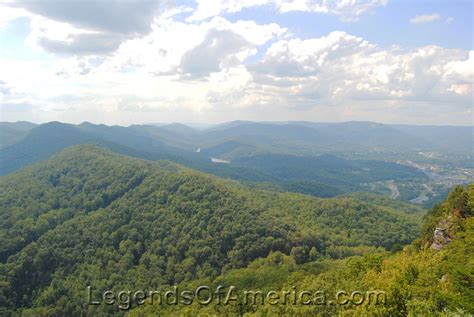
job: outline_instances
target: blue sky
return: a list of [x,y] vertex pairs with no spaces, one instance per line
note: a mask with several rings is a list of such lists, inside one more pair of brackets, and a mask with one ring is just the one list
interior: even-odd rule
[[[388,2],[387,6],[380,6],[373,12],[353,23],[349,23],[342,21],[336,16],[321,13],[303,12],[291,12],[284,14],[275,14],[275,10],[269,10],[274,14],[268,14],[269,8],[264,6],[244,9],[243,11],[227,15],[229,20],[236,21],[240,19],[253,20],[262,23],[269,23],[274,22],[290,29],[297,36],[304,39],[322,36],[334,30],[339,30],[363,37],[371,42],[384,46],[398,45],[408,48],[414,48],[419,46],[432,44],[450,48],[473,49],[473,29],[472,25],[473,11],[473,2],[464,0],[445,1],[417,1],[402,0]],[[440,19],[431,23],[415,24],[410,23],[410,19],[418,15],[428,14],[439,13]],[[454,19],[450,22],[446,20],[450,18]]]
[[150,122],[219,122],[241,119],[262,121],[277,120],[341,121],[360,120],[394,123],[472,125],[474,55],[473,46],[472,1],[308,0],[243,0],[187,1],[173,4],[148,1],[86,1],[72,0],[65,2],[7,0],[0,3],[0,121],[30,120],[37,123],[57,120],[76,123],[86,121],[123,125]]

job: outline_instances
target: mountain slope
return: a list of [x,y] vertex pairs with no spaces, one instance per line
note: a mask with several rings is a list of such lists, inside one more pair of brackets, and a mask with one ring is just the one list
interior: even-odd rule
[[75,126],[52,121],[51,123],[41,125],[34,128],[19,142],[0,150],[0,174],[5,174],[18,169],[24,166],[47,158],[68,146],[75,144],[86,142],[94,137],[90,134],[81,132]]
[[[202,280],[180,284],[180,289],[195,289],[197,285],[209,285],[212,290],[220,286],[222,295],[221,304],[217,304],[217,299],[209,305],[200,305],[195,301],[190,305],[151,305],[147,303],[132,310],[130,316],[134,317],[151,315],[170,316],[202,316],[211,315],[234,316],[291,316],[389,316],[397,317],[412,316],[453,317],[471,317],[474,311],[474,183],[465,188],[457,187],[450,193],[447,199],[426,215],[425,232],[414,243],[395,253],[382,252],[351,257],[341,260],[326,259],[316,252],[312,252],[312,260],[303,264],[296,263],[295,258],[276,252],[265,258],[255,260],[248,267],[228,271],[211,281]],[[256,296],[256,304],[246,303],[244,294],[245,290],[258,291],[264,296]],[[432,245],[439,237],[439,230],[435,227],[442,227],[447,238],[439,250]],[[238,300],[222,304],[232,286],[234,290],[233,294],[239,295]],[[282,295],[284,291],[297,294],[294,302],[291,294],[286,304],[282,304]],[[309,292],[310,296],[299,297],[302,291]],[[272,298],[267,295],[274,291]]]
[[375,251],[377,247],[391,249],[394,245],[408,243],[417,235],[420,214],[408,214],[403,211],[359,201],[353,198],[321,199],[295,194],[279,194],[262,191],[252,191],[234,182],[226,181],[163,161],[153,163],[122,156],[94,146],[83,145],[70,148],[51,159],[0,179],[0,234],[2,245],[0,305],[5,311],[36,307],[36,314],[46,311],[51,314],[77,316],[84,310],[101,315],[117,314],[117,307],[103,306],[84,306],[85,287],[90,284],[99,289],[144,289],[201,278],[211,278],[231,269],[244,267],[254,259],[267,256],[270,252],[299,253],[298,261],[302,263],[310,260],[308,250],[315,248],[320,254],[330,258],[340,258],[356,254]]
[[58,122],[51,122],[31,129],[27,135],[20,141],[12,145],[0,150],[0,174],[6,174],[21,168],[29,164],[46,159],[67,147],[72,145],[86,143],[99,144],[110,147],[132,150],[136,153],[153,153],[155,159],[166,159],[176,157],[186,157],[193,154],[166,144],[153,137],[130,128],[115,126],[96,125],[89,123],[85,123],[78,125],[67,124]]
[[270,154],[239,158],[233,161],[234,165],[254,169],[284,180],[305,180],[307,181],[316,180],[327,185],[336,185],[350,187],[357,184],[384,180],[410,178],[426,178],[424,173],[414,168],[398,164],[378,161],[360,160],[349,160],[331,155],[322,155],[314,157]]
[[[469,155],[474,144],[473,133],[473,127],[463,126],[458,127],[442,126],[427,126],[393,125],[370,122],[317,123],[309,122],[258,122],[236,121],[226,124],[222,124],[204,131],[198,136],[201,141],[200,145],[204,150],[213,151],[222,143],[234,141],[243,143],[247,151],[241,151],[247,156],[252,149],[259,153],[258,149],[263,146],[267,153],[272,153],[300,155],[313,155],[317,153],[328,153],[348,155],[360,155],[373,158],[375,154],[393,155],[397,153],[417,153],[421,151],[441,152],[445,155],[454,154],[464,156]],[[220,152],[222,156],[228,159],[236,158],[235,153],[228,153]]]
[[[71,145],[85,143],[95,144],[109,148],[116,152],[151,160],[167,159],[192,168],[219,176],[247,182],[267,182],[283,191],[299,192],[320,197],[330,197],[360,189],[361,183],[385,180],[415,178],[423,179],[425,175],[416,169],[393,163],[377,161],[359,161],[343,159],[333,156],[313,156],[299,157],[292,155],[266,154],[243,156],[248,153],[266,152],[266,146],[256,145],[238,141],[225,142],[211,149],[204,149],[198,153],[194,150],[186,150],[184,143],[189,142],[199,144],[198,140],[204,136],[191,128],[176,124],[158,127],[152,126],[136,126],[128,127],[97,125],[85,122],[79,125],[74,125],[52,122],[32,129],[26,137],[17,143],[0,150],[0,174],[6,174],[29,164],[45,159]],[[253,123],[247,132],[257,138],[275,138],[274,133],[280,129],[270,124],[264,125]],[[209,157],[220,157],[222,153],[241,156],[229,164],[214,164]],[[301,126],[295,125],[291,127],[294,131],[288,134],[287,138],[297,138]],[[306,135],[308,140],[316,136]],[[289,132],[283,128],[283,133]],[[241,135],[240,139],[247,138]]]
[[[142,150],[153,148],[189,154],[200,148],[202,153],[211,156],[232,160],[236,158],[258,154],[276,154],[308,156],[325,153],[329,153],[350,157],[389,159],[395,161],[401,158],[427,160],[425,156],[420,156],[419,152],[436,152],[432,159],[441,159],[446,162],[447,157],[455,155],[456,159],[464,164],[474,145],[473,127],[425,126],[391,125],[368,122],[320,123],[306,122],[260,122],[236,121],[201,130],[197,130],[182,124],[154,125],[134,125],[127,127],[96,125],[87,122],[73,127],[83,132],[92,133],[96,138]],[[32,126],[19,123],[1,123],[0,128],[0,137],[3,131],[10,135],[12,127],[16,127],[18,137],[2,141],[3,147],[21,142]],[[42,125],[52,133],[56,133],[55,129],[64,129],[57,121]],[[70,128],[74,125],[62,124]],[[36,129],[32,129],[32,134],[36,134]]]
[[0,149],[18,142],[27,135],[28,131],[35,127],[37,125],[30,122],[22,121],[17,122],[0,122]]

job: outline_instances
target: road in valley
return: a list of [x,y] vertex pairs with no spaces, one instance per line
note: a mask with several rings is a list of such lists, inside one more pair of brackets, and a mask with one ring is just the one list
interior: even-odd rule
[[391,191],[391,195],[389,196],[393,199],[397,199],[400,195],[400,194],[399,190],[397,186],[393,180],[387,182],[387,186]]

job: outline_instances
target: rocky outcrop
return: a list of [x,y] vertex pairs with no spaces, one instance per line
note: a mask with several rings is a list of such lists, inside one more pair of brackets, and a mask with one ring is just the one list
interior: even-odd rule
[[453,216],[451,215],[450,215],[438,222],[433,234],[433,241],[431,245],[431,248],[436,250],[440,250],[451,241],[452,235]]
[[433,241],[432,245],[431,243],[431,248],[439,251],[440,250],[451,241],[451,239],[444,228],[437,227],[434,232]]

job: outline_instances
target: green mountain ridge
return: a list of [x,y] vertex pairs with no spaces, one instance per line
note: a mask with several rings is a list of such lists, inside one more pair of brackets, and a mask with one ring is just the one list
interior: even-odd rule
[[378,203],[374,204],[351,197],[323,199],[297,194],[252,190],[238,183],[197,172],[168,161],[151,162],[125,156],[91,145],[79,145],[67,149],[48,160],[0,178],[0,284],[0,305],[5,313],[14,311],[35,314],[45,311],[52,316],[78,316],[82,313],[104,315],[121,313],[116,306],[85,307],[85,287],[93,284],[98,290],[127,288],[138,289],[185,283],[198,279],[213,279],[231,270],[243,268],[253,261],[277,252],[293,257],[298,266],[313,260],[311,250],[316,250],[320,259],[339,259],[359,254],[373,253],[407,244],[418,235],[422,209],[417,212],[407,205],[407,212]]
[[[212,280],[201,280],[182,283],[180,289],[195,289],[200,285],[208,285],[213,289],[221,288],[224,304],[215,301],[208,305],[197,304],[195,300],[191,305],[159,305],[148,303],[132,309],[129,315],[133,317],[158,315],[163,316],[324,316],[413,316],[470,317],[474,312],[474,199],[474,183],[466,187],[457,186],[443,202],[435,207],[425,216],[423,233],[418,239],[398,252],[392,253],[382,252],[349,257],[341,260],[325,259],[319,258],[317,252],[312,252],[312,258],[308,263],[296,264],[295,258],[278,252],[271,253],[268,257],[257,259],[245,268],[230,270]],[[282,303],[281,295],[284,291],[299,294],[303,291],[318,295],[306,297],[313,301],[305,305],[297,294],[295,302]],[[445,234],[449,236],[439,250],[433,247],[433,242],[439,238],[439,225],[443,228]],[[225,297],[232,287],[238,299],[226,304]],[[254,303],[246,303],[245,289],[256,295]],[[271,302],[267,295],[273,292]],[[275,296],[280,299],[275,305]],[[343,292],[341,297],[336,296],[339,292]],[[358,297],[350,297],[351,292]]]
[[36,126],[36,124],[30,122],[24,121],[20,121],[18,122],[0,122],[0,149],[9,146],[18,142],[27,135],[30,130]]
[[[97,125],[86,122],[79,125],[64,124],[59,122],[51,122],[34,128],[20,141],[0,150],[0,174],[7,174],[33,163],[46,159],[58,152],[71,145],[88,143],[111,149],[116,152],[150,160],[170,160],[185,166],[218,176],[249,183],[256,183],[257,187],[270,183],[277,190],[303,193],[321,197],[331,197],[355,191],[365,190],[368,182],[393,180],[408,181],[415,178],[419,183],[428,177],[416,168],[395,163],[372,160],[353,160],[328,154],[308,156],[298,156],[294,154],[277,154],[262,143],[256,144],[246,143],[243,147],[241,142],[245,137],[235,140],[223,142],[212,150],[204,148],[200,151],[186,149],[189,139],[198,144],[201,137],[208,132],[189,133],[194,130],[178,124],[163,126],[133,126],[129,127]],[[255,131],[249,130],[250,136],[260,137],[260,129],[267,131],[264,138],[274,138],[275,125],[253,124]],[[230,154],[240,156],[228,164],[218,164],[211,161],[211,157],[222,157]],[[291,126],[293,138],[297,138],[302,127],[295,124]],[[183,136],[188,133],[190,138]],[[250,145],[252,151],[247,151]],[[312,139],[307,135],[306,140]],[[307,130],[312,128],[303,127]]]

